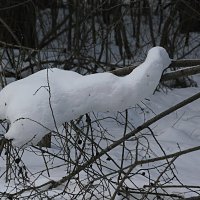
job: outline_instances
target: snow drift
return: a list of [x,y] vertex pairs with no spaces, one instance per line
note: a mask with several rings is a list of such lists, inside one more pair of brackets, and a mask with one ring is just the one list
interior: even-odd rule
[[0,118],[8,120],[10,123],[10,127],[8,131],[4,136],[8,139],[12,139],[13,146],[21,146],[25,144],[37,144],[45,135],[59,127],[65,122],[75,119],[81,115],[93,111],[114,111],[123,110],[136,104],[153,93],[159,83],[160,78],[164,69],[168,67],[171,61],[165,49],[161,47],[155,47],[148,51],[147,59],[130,74],[124,77],[118,77],[110,73],[101,73],[83,76],[75,72],[60,70],[55,68],[42,70],[21,80],[12,83],[5,87],[0,93]]

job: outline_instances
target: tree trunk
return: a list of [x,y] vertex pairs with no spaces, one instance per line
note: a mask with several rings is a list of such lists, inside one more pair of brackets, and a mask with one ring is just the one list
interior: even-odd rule
[[200,4],[199,0],[184,0],[186,1],[181,1],[179,2],[177,7],[179,12],[180,20],[180,26],[181,24],[180,32],[183,33],[196,32],[200,32],[200,23],[199,16]]
[[8,1],[1,1],[0,4],[0,10],[1,8],[0,17],[0,40],[10,44],[17,45],[21,45],[33,48],[37,47],[36,46],[36,20],[35,9],[33,3],[30,1],[25,1],[23,4],[21,0],[12,0]]

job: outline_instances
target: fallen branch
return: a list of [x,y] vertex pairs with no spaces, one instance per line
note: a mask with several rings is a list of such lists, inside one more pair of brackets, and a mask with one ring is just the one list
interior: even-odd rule
[[184,198],[178,199],[181,200],[200,200],[200,196],[198,196],[194,197]]
[[189,67],[199,65],[200,65],[200,60],[198,59],[183,59],[181,60],[173,60],[169,67],[172,68]]
[[[177,60],[172,61],[172,62],[169,67],[170,68],[172,68],[189,67],[198,65],[199,67],[200,63],[200,60],[194,59],[195,60],[188,59],[190,60]],[[130,66],[126,67],[118,69],[117,69],[110,72],[118,76],[124,76],[129,74],[138,66]],[[194,75],[195,73],[191,74],[189,75]],[[183,71],[187,69],[182,69]]]
[[161,78],[161,82],[175,79],[186,76],[194,75],[200,73],[200,65],[197,66],[188,68],[179,70],[177,71],[172,72],[164,74],[163,75]]

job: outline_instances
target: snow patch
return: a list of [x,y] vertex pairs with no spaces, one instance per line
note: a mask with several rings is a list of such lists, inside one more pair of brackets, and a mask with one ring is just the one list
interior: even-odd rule
[[54,131],[64,123],[74,119],[88,112],[95,111],[99,111],[103,112],[108,111],[119,111],[133,106],[145,98],[153,94],[154,91],[159,83],[163,70],[168,67],[171,61],[165,49],[161,47],[153,47],[148,53],[146,60],[130,74],[124,77],[118,77],[110,73],[101,73],[83,76],[75,72],[59,70],[55,68],[42,70],[21,80],[12,83],[5,87],[0,93],[0,119],[7,119],[11,124],[9,129],[5,136],[7,139],[11,139],[14,146],[21,146],[25,144],[36,144],[47,134],[52,131]]

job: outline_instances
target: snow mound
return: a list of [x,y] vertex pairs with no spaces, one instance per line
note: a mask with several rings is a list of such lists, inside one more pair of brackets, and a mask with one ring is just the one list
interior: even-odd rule
[[146,60],[130,74],[124,77],[118,77],[110,73],[101,73],[83,76],[75,72],[60,70],[55,68],[42,70],[21,80],[11,83],[0,92],[0,118],[8,120],[10,123],[10,127],[8,131],[4,136],[8,139],[12,139],[13,145],[18,146],[33,144],[37,144],[45,135],[59,127],[65,122],[72,120],[88,112],[95,111],[114,111],[123,110],[136,104],[153,93],[159,83],[160,78],[164,69],[168,67],[171,61],[165,49],[161,47],[155,47],[149,50]]

